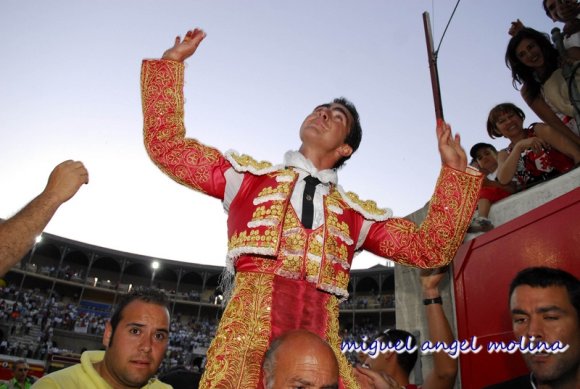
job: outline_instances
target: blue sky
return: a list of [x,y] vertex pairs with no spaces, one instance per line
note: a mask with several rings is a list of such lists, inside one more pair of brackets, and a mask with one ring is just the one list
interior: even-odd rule
[[[440,165],[434,132],[435,120],[421,13],[430,12],[435,41],[439,40],[456,1],[349,1],[341,0],[249,1],[57,0],[5,0],[0,3],[0,134],[0,217],[10,217],[42,190],[53,166],[66,159],[82,160],[90,172],[90,183],[60,209],[45,231],[72,239],[127,252],[175,260],[223,265],[226,248],[225,216],[220,203],[174,183],[154,167],[143,147],[139,72],[142,58],[158,58],[172,43],[175,36],[199,25],[208,35],[186,68],[186,133],[222,150],[232,149],[278,163],[286,150],[299,147],[298,130],[303,119],[316,105],[342,95],[356,103],[364,129],[361,148],[339,173],[341,186],[392,210],[401,217],[423,206],[431,196]],[[490,140],[485,131],[486,114],[493,105],[510,100],[525,109],[530,124],[535,118],[512,85],[504,60],[510,22],[518,18],[528,25],[548,33],[554,25],[544,14],[540,0],[462,1],[443,41],[438,59],[445,117],[461,135],[465,149],[482,140],[503,149],[508,143],[502,139]],[[354,267],[367,267],[382,261],[368,253],[355,258]]]

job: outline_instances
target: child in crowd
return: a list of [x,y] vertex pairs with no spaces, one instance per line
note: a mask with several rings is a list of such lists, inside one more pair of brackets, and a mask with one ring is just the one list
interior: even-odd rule
[[470,149],[470,155],[477,164],[480,171],[486,175],[479,195],[478,206],[478,216],[473,219],[468,231],[471,232],[485,232],[490,230],[494,227],[489,218],[490,209],[492,204],[506,197],[515,192],[516,188],[515,182],[513,181],[506,185],[497,182],[496,178],[498,166],[497,158],[498,154],[497,150],[493,145],[485,143],[477,143]]

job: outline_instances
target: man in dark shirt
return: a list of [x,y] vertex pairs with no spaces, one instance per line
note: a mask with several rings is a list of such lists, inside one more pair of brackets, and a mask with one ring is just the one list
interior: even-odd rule
[[488,387],[488,389],[557,389],[576,389],[580,387],[580,282],[576,277],[562,270],[545,267],[533,267],[520,271],[510,285],[510,309],[514,334],[518,339],[524,337],[547,343],[551,345],[557,341],[568,347],[564,352],[552,353],[541,352],[533,353],[524,353],[523,357],[531,373],[511,380]]

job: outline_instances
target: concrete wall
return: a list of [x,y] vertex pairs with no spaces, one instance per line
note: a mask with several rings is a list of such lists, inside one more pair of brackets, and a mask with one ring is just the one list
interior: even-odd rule
[[92,335],[77,333],[70,331],[66,331],[55,329],[53,335],[53,341],[57,343],[58,347],[62,349],[66,349],[79,354],[85,349],[88,350],[99,350],[104,349],[102,342],[103,335]]

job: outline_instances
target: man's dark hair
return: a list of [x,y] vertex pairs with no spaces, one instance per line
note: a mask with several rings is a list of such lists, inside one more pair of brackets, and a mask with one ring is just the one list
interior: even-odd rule
[[476,160],[477,158],[477,152],[481,149],[490,149],[495,153],[497,154],[497,149],[493,145],[486,143],[477,143],[471,148],[469,153],[472,159]]
[[518,107],[512,103],[501,103],[492,108],[489,113],[486,125],[488,135],[493,139],[497,137],[504,137],[501,133],[497,128],[496,123],[498,119],[502,114],[513,113],[520,117],[522,121],[525,120],[525,113]]
[[133,289],[128,293],[122,296],[111,317],[110,322],[112,329],[111,335],[109,343],[109,347],[112,346],[113,339],[116,328],[122,319],[122,314],[127,305],[136,300],[158,305],[164,307],[169,310],[169,301],[167,295],[163,292],[155,288],[138,287]]
[[525,285],[536,288],[544,288],[556,286],[563,287],[567,289],[569,300],[574,307],[580,320],[580,281],[573,275],[563,270],[554,268],[544,267],[531,267],[520,271],[510,284],[508,305],[514,291],[518,286]]
[[551,19],[552,19],[552,17],[546,3],[546,0],[543,0],[542,3],[544,10],[547,16]]
[[[409,347],[413,347],[417,345],[416,338],[410,333],[406,331],[397,329],[388,329],[378,336],[377,335],[376,340],[385,343],[391,342],[392,346],[396,346],[399,341],[406,345],[410,337],[411,341]],[[411,353],[406,351],[400,353],[397,351],[397,361],[400,366],[409,376],[415,365],[418,357],[418,349]]]
[[25,364],[29,365],[28,364],[28,362],[24,359],[20,358],[22,359],[18,359],[13,362],[12,369],[14,371],[16,371],[18,365]]
[[362,139],[362,130],[359,115],[357,110],[353,103],[343,97],[335,98],[331,103],[342,105],[348,110],[352,117],[352,122],[348,133],[345,139],[345,143],[349,145],[352,149],[352,154],[349,156],[340,158],[333,167],[335,169],[340,168],[344,163],[344,162],[350,158],[358,148]]

